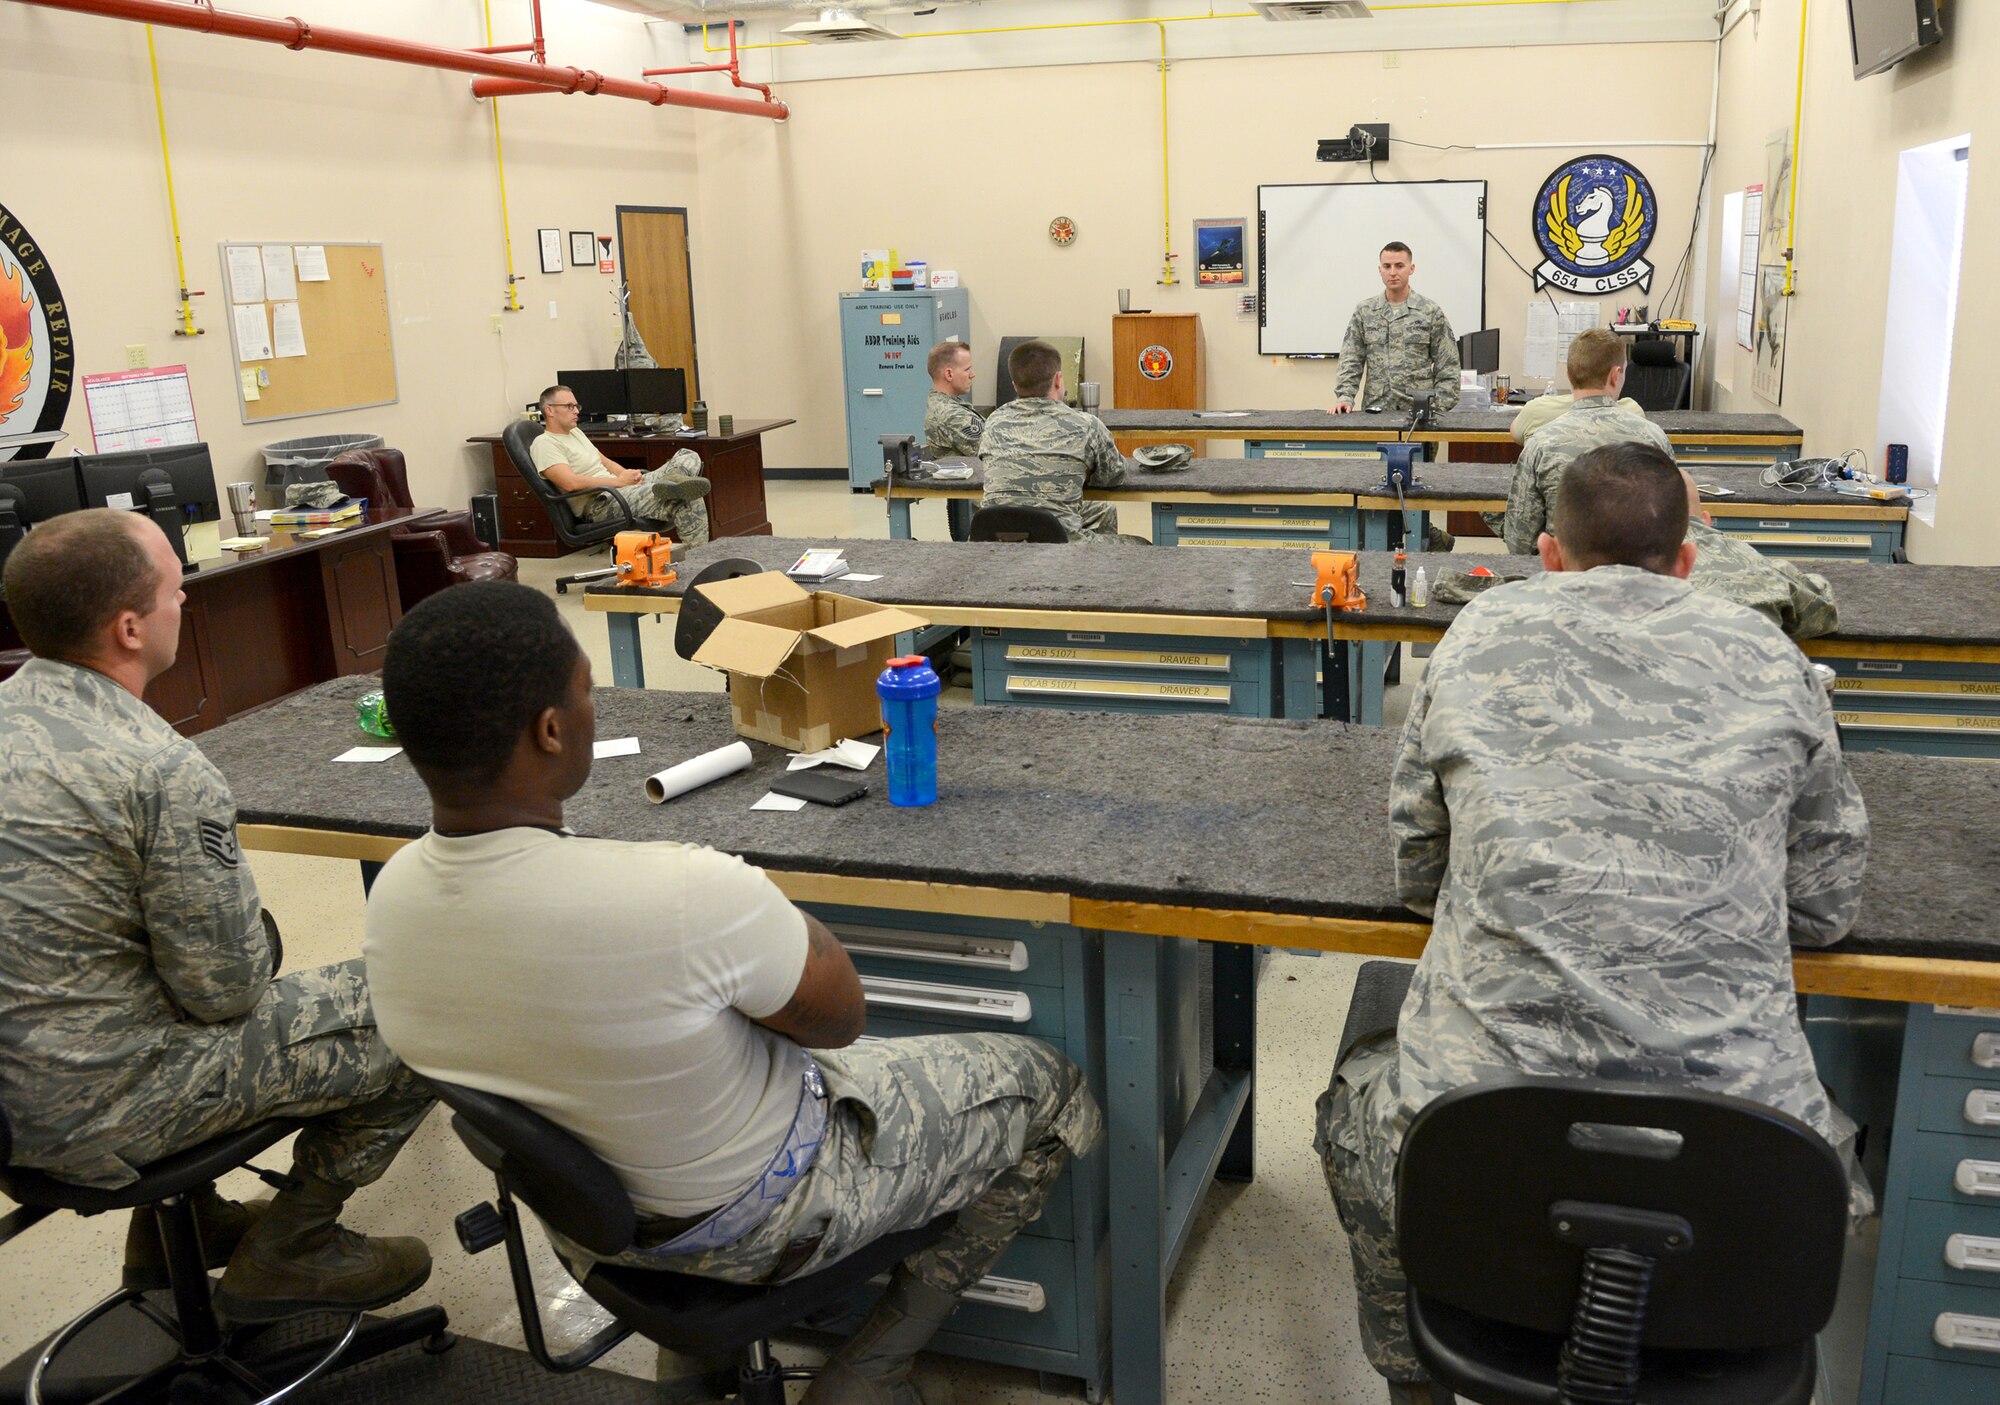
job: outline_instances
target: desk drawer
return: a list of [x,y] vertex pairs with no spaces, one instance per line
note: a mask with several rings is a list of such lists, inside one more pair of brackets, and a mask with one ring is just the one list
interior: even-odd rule
[[1690,444],[1674,443],[1671,447],[1677,461],[1699,465],[1745,464],[1754,465],[1794,461],[1800,456],[1799,445],[1716,444]]
[[1959,1078],[2000,1078],[2000,1009],[1973,1012],[1969,1007],[1932,1007],[1924,1052],[1924,1072]]
[[499,507],[502,537],[507,539],[554,540],[554,531],[547,514],[537,500],[522,504],[510,503],[502,498]]
[[1057,992],[1063,985],[1063,962],[1058,938],[1044,932],[1015,935],[965,935],[943,931],[928,931],[847,920],[831,920],[826,923],[847,950],[859,973],[919,981],[942,981],[964,986],[1029,987]]
[[1960,1363],[1992,1369],[2000,1367],[2000,1287],[1988,1288],[1905,1279],[1900,1285],[1887,1348],[1894,1354]]
[[1908,1203],[1899,1271],[1904,1278],[2000,1289],[2000,1206],[1957,1205],[1934,1201],[1913,1201]]
[[1967,1364],[1891,1355],[1888,1365],[1884,1405],[1990,1405],[2000,1397],[2000,1370]]
[[1358,549],[1354,512],[1350,508],[1281,503],[1201,504],[1156,502],[1153,506],[1154,540],[1158,545],[1246,547],[1268,549]]
[[981,704],[1053,707],[1076,710],[1156,712],[1208,712],[1225,715],[1271,716],[1277,700],[1276,644],[1260,638],[1220,639],[1090,633],[983,629],[974,642],[975,700]]
[[1330,459],[1377,463],[1381,462],[1381,452],[1371,443],[1346,443],[1339,441],[1283,441],[1250,439],[1244,441],[1244,458],[1302,459]]
[[540,500],[518,473],[510,467],[504,472],[496,470],[493,476],[494,490],[503,504],[536,505]]
[[1939,1201],[1957,1204],[2000,1205],[2000,1148],[1991,1136],[1925,1131],[1913,1128],[1900,1132],[1900,1137],[1912,1137],[1911,1180],[1906,1192],[1910,1199]]
[[[1921,1090],[1917,1122],[1920,1130],[2000,1139],[2000,1076],[1990,1075],[1983,1079],[1931,1077],[1925,1079]],[[2000,1160],[2000,1145],[1991,1149],[1991,1159]]]
[[[1064,1032],[1063,1002],[1058,994],[1035,987],[975,986],[933,979],[916,980],[865,974],[862,981],[872,1031],[878,1021],[885,1026],[920,1027],[923,1032],[983,1032],[1025,1034],[1061,1039]],[[907,1027],[894,1032],[916,1032]]]
[[1887,565],[1903,540],[1903,523],[1783,517],[1776,511],[1769,517],[1715,516],[1714,527],[1747,542],[1764,554],[1799,561],[1871,561]]

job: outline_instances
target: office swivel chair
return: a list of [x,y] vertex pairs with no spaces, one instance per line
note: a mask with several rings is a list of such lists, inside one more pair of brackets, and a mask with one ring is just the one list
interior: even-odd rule
[[[470,581],[511,581],[517,579],[518,563],[511,554],[488,548],[476,534],[471,510],[431,511],[418,523],[398,523],[391,531],[401,601],[404,611],[447,586]],[[346,496],[367,499],[374,505],[414,510],[403,452],[393,448],[350,450],[327,465],[327,473]]]
[[[366,1324],[353,1313],[335,1335],[277,1349],[259,1349],[257,1328],[225,1332],[216,1315],[194,1208],[195,1195],[301,1128],[303,1119],[279,1118],[253,1124],[147,1165],[131,1185],[108,1190],[69,1184],[33,1170],[10,1166],[11,1132],[0,1108],[0,1190],[21,1207],[0,1220],[0,1245],[60,1209],[85,1215],[150,1208],[158,1221],[167,1265],[170,1301],[156,1303],[140,1290],[121,1289],[86,1311],[24,1357],[27,1381],[0,1383],[0,1390],[18,1388],[28,1405],[54,1399],[114,1399],[120,1402],[273,1402],[330,1370],[343,1369],[416,1341],[435,1354],[453,1345],[445,1312],[437,1306]],[[258,1169],[257,1174],[280,1184],[283,1178]]]
[[[621,531],[637,530],[671,534],[671,522],[636,515],[622,497],[608,486],[588,488],[567,494],[547,483],[530,458],[530,445],[544,431],[540,423],[532,420],[514,420],[502,432],[502,443],[515,469],[527,483],[549,517],[554,532],[566,551],[576,551],[607,544]],[[575,509],[594,497],[607,497],[613,505],[611,516],[601,521],[587,521]]]
[[1023,542],[1057,544],[1068,542],[1068,536],[1060,521],[1053,512],[1041,508],[1025,507],[993,506],[979,508],[972,517],[968,535],[970,541],[1007,542]]
[[1691,380],[1691,366],[1677,358],[1674,342],[1661,338],[1636,340],[1631,344],[1624,394],[1638,402],[1644,410],[1652,413],[1686,409]]
[[[1837,1154],[1810,1127],[1761,1104],[1691,1089],[1576,1078],[1513,1078],[1457,1088],[1424,1107],[1407,1133],[1397,1168],[1397,1235],[1409,1289],[1409,1320],[1415,1352],[1431,1377],[1466,1399],[1489,1405],[1617,1405],[1807,1405],[1815,1381],[1814,1335],[1832,1315],[1847,1224],[1848,1182]],[[1341,1050],[1393,1023],[1414,967],[1370,961],[1362,969]]]
[[735,1350],[739,1355],[737,1390],[739,1405],[785,1405],[784,1380],[810,1379],[813,1371],[783,1368],[771,1354],[766,1338],[823,1312],[879,1274],[941,1237],[952,1221],[948,1215],[917,1229],[883,1237],[820,1272],[774,1285],[746,1285],[652,1269],[579,1265],[578,1285],[615,1320],[560,1358],[549,1353],[515,1198],[525,1203],[549,1228],[593,1255],[613,1256],[634,1247],[638,1219],[629,1198],[607,1165],[562,1129],[510,1099],[432,1080],[439,1098],[453,1110],[452,1128],[475,1157],[495,1174],[498,1204],[482,1203],[456,1217],[462,1247],[475,1254],[504,1242],[528,1350],[546,1370],[569,1373],[589,1365],[635,1332],[675,1351],[711,1356]]

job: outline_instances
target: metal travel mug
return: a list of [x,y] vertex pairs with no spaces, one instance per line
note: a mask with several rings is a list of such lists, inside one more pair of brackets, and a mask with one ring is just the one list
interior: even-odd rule
[[256,505],[254,484],[247,482],[237,482],[226,485],[227,496],[238,535],[254,535],[256,526]]
[[1121,314],[1130,312],[1131,293],[1129,288],[1120,288],[1117,293],[1118,301],[1118,309]]
[[1099,383],[1091,382],[1080,382],[1078,386],[1078,404],[1083,411],[1094,414],[1098,411],[1101,401],[1101,387]]

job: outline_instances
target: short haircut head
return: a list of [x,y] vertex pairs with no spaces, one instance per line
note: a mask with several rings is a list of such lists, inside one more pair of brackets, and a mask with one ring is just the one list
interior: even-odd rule
[[77,659],[94,654],[100,634],[123,611],[150,615],[161,583],[139,531],[151,521],[132,513],[100,508],[61,514],[33,528],[8,556],[0,586],[22,640],[36,656],[52,659]]
[[538,406],[545,412],[557,395],[563,393],[569,393],[574,399],[574,391],[566,385],[556,384],[548,387],[542,391],[538,399]]
[[1394,252],[1403,254],[1409,261],[1414,262],[1413,253],[1408,245],[1399,241],[1391,241],[1383,246],[1380,253],[1384,254]]
[[1659,574],[1669,573],[1689,530],[1686,482],[1672,457],[1653,446],[1631,441],[1598,447],[1579,456],[1565,471],[1558,487],[1550,528],[1570,569],[1585,570],[1604,565],[1629,565]]
[[944,369],[955,364],[956,357],[962,352],[970,356],[970,347],[966,343],[954,340],[938,343],[929,350],[927,361],[927,373],[935,380]]
[[1062,355],[1052,344],[1040,340],[1030,340],[1017,345],[1009,357],[1009,378],[1018,396],[1027,398],[1046,397],[1062,367]]
[[386,707],[398,741],[420,771],[477,784],[490,783],[502,773],[537,716],[565,702],[581,649],[546,594],[511,582],[477,582],[455,586],[429,596],[408,613],[389,636],[382,675]]
[[1603,388],[1613,371],[1627,362],[1626,341],[1614,332],[1601,328],[1591,328],[1576,336],[1569,348],[1566,369],[1571,388],[1577,390]]

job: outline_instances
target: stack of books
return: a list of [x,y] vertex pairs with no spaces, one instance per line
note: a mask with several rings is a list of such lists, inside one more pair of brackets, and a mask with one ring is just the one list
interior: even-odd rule
[[269,520],[272,526],[288,528],[333,526],[354,521],[364,514],[367,502],[366,498],[351,498],[327,508],[294,507],[277,509],[271,513]]

